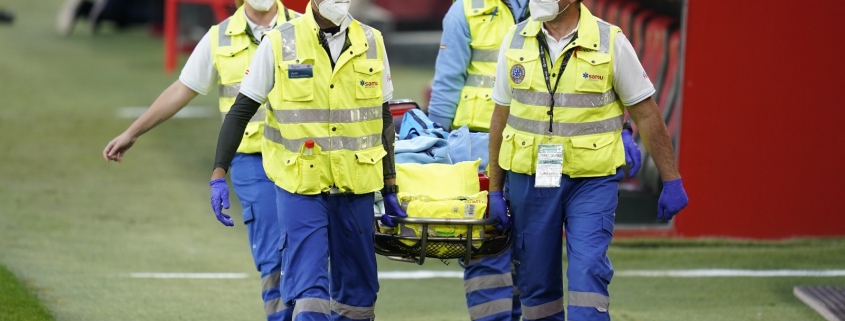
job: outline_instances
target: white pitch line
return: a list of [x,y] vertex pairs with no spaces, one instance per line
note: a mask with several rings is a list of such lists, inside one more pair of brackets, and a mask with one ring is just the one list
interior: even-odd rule
[[[173,118],[187,119],[190,118],[202,118],[219,117],[220,114],[218,110],[214,108],[206,106],[186,106],[174,115]],[[149,107],[137,106],[129,106],[127,107],[121,107],[117,110],[116,115],[118,118],[131,119],[138,119]]]
[[[701,278],[724,277],[840,277],[845,276],[845,270],[749,270],[727,269],[693,269],[689,270],[636,270],[618,271],[614,272],[614,277],[644,277],[667,278]],[[250,274],[242,273],[129,273],[125,275],[131,278],[174,279],[242,279],[251,278]],[[382,280],[399,280],[445,278],[458,279],[463,278],[463,271],[450,271],[418,270],[416,271],[387,271],[378,273],[378,278]]]
[[127,277],[134,278],[142,278],[165,279],[245,279],[251,277],[245,273],[129,273]]
[[750,270],[728,269],[694,269],[690,270],[638,270],[618,271],[614,273],[614,276],[629,277],[673,277],[692,278],[715,277],[834,277],[845,276],[845,270]]

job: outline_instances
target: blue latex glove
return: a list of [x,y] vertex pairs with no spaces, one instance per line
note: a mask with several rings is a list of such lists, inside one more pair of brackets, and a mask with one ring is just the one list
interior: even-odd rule
[[391,193],[389,194],[384,194],[383,197],[385,210],[385,214],[381,218],[381,222],[386,225],[391,227],[395,227],[396,225],[391,218],[392,216],[399,217],[407,217],[407,215],[401,207],[397,197],[395,193]]
[[230,215],[223,213],[221,209],[229,209],[230,205],[229,200],[229,193],[227,184],[225,178],[221,178],[210,181],[211,191],[211,206],[218,220],[225,226],[234,226],[234,222],[230,219]]
[[622,130],[622,139],[624,147],[626,162],[629,166],[628,177],[635,177],[637,173],[641,167],[642,160],[642,156],[638,146],[632,135],[632,132],[626,129],[627,130]]
[[658,219],[663,220],[670,220],[684,208],[689,202],[687,195],[682,185],[682,181],[679,177],[678,179],[664,182],[663,185],[663,189],[659,198],[658,205]]
[[501,231],[510,228],[511,223],[507,215],[508,210],[506,202],[502,191],[494,191],[489,194],[489,217],[496,217],[500,219],[500,224],[496,225],[496,228]]

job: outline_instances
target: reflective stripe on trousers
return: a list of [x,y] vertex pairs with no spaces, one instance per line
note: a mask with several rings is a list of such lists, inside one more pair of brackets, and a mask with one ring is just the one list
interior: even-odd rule
[[478,321],[502,321],[519,320],[521,316],[520,306],[514,293],[514,276],[512,272],[511,249],[496,257],[485,258],[464,266],[464,282],[467,304],[471,320]]

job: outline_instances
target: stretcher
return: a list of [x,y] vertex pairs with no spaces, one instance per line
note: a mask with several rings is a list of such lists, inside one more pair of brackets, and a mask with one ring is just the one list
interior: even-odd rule
[[[380,224],[381,212],[376,205],[373,224],[375,228],[375,252],[392,260],[422,265],[428,257],[442,260],[459,259],[465,264],[482,258],[496,256],[507,250],[513,242],[510,230],[499,231],[494,228],[499,222],[499,218],[489,218],[487,214],[487,203],[488,177],[484,174],[478,174],[478,196],[484,198],[483,215],[474,215],[480,218],[463,218],[433,217],[392,217],[393,222],[398,223],[394,229]],[[420,107],[412,100],[397,100],[389,103],[398,126],[405,111]],[[444,227],[449,227],[458,232],[447,235],[431,232]],[[466,200],[473,197],[467,194],[462,200]],[[403,208],[408,207],[408,202],[402,202]],[[417,233],[404,233],[409,230]],[[407,185],[405,181],[400,187]]]

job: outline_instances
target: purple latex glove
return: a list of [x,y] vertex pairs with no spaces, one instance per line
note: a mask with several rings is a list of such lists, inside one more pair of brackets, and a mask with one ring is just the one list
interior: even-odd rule
[[632,132],[626,129],[621,131],[622,138],[625,154],[626,162],[629,166],[628,177],[635,177],[637,173],[641,167],[642,160],[642,156],[638,145],[632,136]]
[[223,213],[221,209],[229,209],[230,205],[229,200],[229,193],[227,184],[225,178],[221,178],[210,181],[211,191],[211,206],[218,220],[225,226],[234,226],[234,222],[230,219],[230,215]]
[[502,191],[494,191],[489,194],[489,208],[488,213],[491,218],[495,217],[500,219],[500,224],[496,224],[496,228],[501,231],[510,228],[511,223],[507,215],[508,210],[506,202]]
[[682,181],[679,177],[678,179],[664,182],[663,185],[663,189],[659,198],[658,205],[658,219],[663,220],[670,220],[684,208],[689,202],[687,195],[682,185]]
[[389,194],[384,194],[383,197],[385,209],[385,214],[381,218],[381,222],[386,225],[391,227],[395,227],[396,225],[391,218],[392,216],[399,217],[407,217],[407,215],[400,205],[397,197],[395,193],[391,193]]

